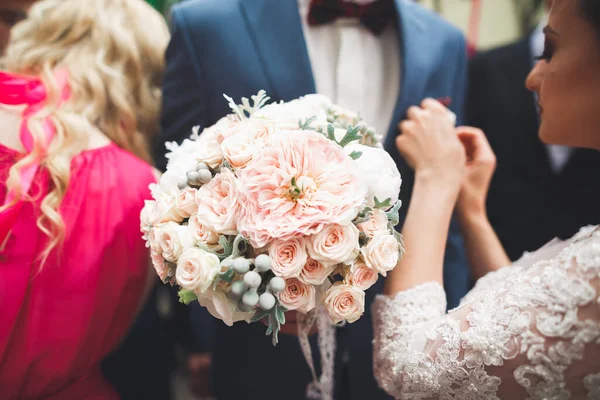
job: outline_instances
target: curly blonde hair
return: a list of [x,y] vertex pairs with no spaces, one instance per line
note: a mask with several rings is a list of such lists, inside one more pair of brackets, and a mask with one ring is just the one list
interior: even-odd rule
[[[51,191],[43,199],[37,225],[50,239],[43,256],[44,260],[65,238],[65,226],[58,210],[69,185],[71,158],[88,147],[88,139],[93,131],[100,131],[117,145],[150,163],[149,138],[157,132],[161,99],[160,86],[164,69],[164,54],[169,38],[168,28],[162,16],[142,0],[41,0],[32,7],[27,19],[15,26],[5,56],[0,62],[2,68],[15,73],[39,76],[47,87],[49,93],[45,108],[30,120],[30,129],[37,144],[44,138],[41,121],[49,116],[56,128],[56,135],[47,152],[43,155],[40,145],[35,145],[32,153],[20,160],[11,167],[6,186],[19,192],[18,171],[41,155],[43,159],[42,165],[49,171],[53,184]],[[66,103],[57,106],[60,95],[54,73],[60,69],[67,69],[71,96]]]

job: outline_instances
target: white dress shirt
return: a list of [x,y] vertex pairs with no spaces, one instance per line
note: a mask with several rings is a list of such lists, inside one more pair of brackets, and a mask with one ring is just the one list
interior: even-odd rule
[[[394,24],[390,22],[378,37],[361,25],[359,19],[349,18],[341,18],[329,24],[317,26],[309,26],[308,21],[311,0],[298,0],[301,21],[317,93],[329,97],[334,103],[357,112],[368,126],[372,126],[384,138],[389,130],[400,88],[400,53],[397,32]],[[353,0],[354,2],[364,4],[369,0]]]
[[[560,173],[568,162],[573,151],[573,148],[556,145],[546,145],[546,147],[553,172],[557,174]],[[530,38],[530,44],[531,54],[535,57],[542,56],[544,49],[544,41],[545,41],[543,29],[547,23],[547,17],[544,17],[536,29],[532,34]]]

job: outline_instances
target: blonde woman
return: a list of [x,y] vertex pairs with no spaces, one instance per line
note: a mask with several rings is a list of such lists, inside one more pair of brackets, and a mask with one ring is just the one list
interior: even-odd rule
[[148,185],[155,180],[145,136],[155,131],[160,103],[159,87],[163,68],[163,53],[168,41],[168,31],[162,17],[141,0],[43,0],[32,7],[28,18],[13,29],[0,75],[0,212],[0,389],[2,399],[109,399],[118,398],[99,372],[99,361],[117,345],[131,323],[149,287],[148,256],[139,232],[139,213],[148,194]]

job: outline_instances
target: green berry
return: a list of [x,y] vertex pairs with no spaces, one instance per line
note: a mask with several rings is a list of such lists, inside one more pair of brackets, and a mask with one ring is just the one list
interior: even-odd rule
[[282,292],[285,288],[286,285],[285,280],[279,277],[274,277],[270,280],[269,285],[269,289],[274,293],[278,293]]
[[177,184],[179,190],[181,190],[185,189],[188,185],[188,184],[187,180],[180,180]]
[[248,271],[244,276],[243,280],[248,287],[251,288],[255,289],[259,287],[262,281],[261,275],[254,271]]
[[254,262],[256,269],[260,272],[266,272],[270,270],[271,268],[271,260],[269,256],[265,254],[261,254],[256,257]]
[[209,170],[209,167],[204,163],[202,162],[198,164],[196,168],[196,171],[205,170]]
[[197,178],[200,183],[205,184],[211,181],[213,177],[210,171],[205,169],[203,169],[196,172],[198,178]]
[[250,307],[246,305],[241,301],[238,304],[238,310],[242,312],[248,312],[252,310],[252,307]]
[[199,182],[198,177],[198,173],[195,171],[191,171],[186,174],[186,176],[187,180],[190,185],[197,185]]
[[239,300],[244,294],[247,290],[247,288],[246,284],[242,281],[237,281],[232,284],[231,289],[231,293],[235,298]]
[[233,268],[236,273],[242,275],[248,272],[250,268],[250,264],[248,260],[242,257],[239,257],[234,260],[233,261]]
[[258,294],[257,294],[256,290],[250,290],[245,293],[244,294],[242,298],[242,303],[247,306],[252,308],[256,306],[258,304],[259,298]]
[[268,311],[272,309],[275,306],[276,300],[274,296],[270,293],[266,292],[259,296],[259,305],[263,310]]

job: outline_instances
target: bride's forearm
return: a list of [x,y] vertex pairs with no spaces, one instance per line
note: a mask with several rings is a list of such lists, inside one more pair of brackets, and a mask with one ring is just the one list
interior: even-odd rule
[[478,279],[490,272],[511,264],[511,262],[506,253],[499,239],[489,221],[484,211],[473,213],[459,213],[459,219],[468,257],[474,277]]
[[394,270],[390,272],[386,280],[384,293],[391,296],[421,284],[434,281],[443,284],[443,262],[450,221],[457,195],[455,185],[447,183],[443,180],[433,180],[426,177],[417,176],[409,209],[402,233],[407,251],[403,259]]

